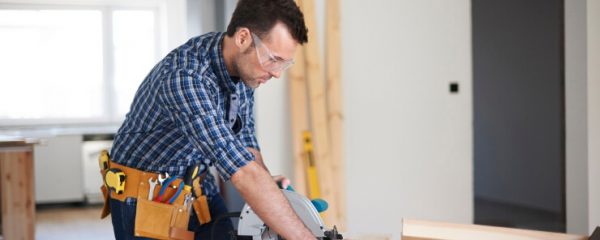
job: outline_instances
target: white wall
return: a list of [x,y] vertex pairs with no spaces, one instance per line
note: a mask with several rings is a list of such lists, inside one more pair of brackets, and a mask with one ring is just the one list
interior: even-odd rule
[[[399,238],[401,218],[414,218],[471,223],[473,218],[472,161],[472,135],[470,1],[466,0],[455,1],[435,0],[409,1],[374,1],[346,0],[341,3],[342,24],[343,82],[344,87],[346,162],[348,232],[359,233],[393,234],[395,239]],[[448,93],[448,84],[452,81],[460,82],[460,93],[455,95]]]
[[[389,234],[399,239],[402,217],[470,223],[473,217],[472,164],[472,137],[470,0],[450,1],[440,0],[414,1],[377,1],[343,0],[341,5],[343,89],[345,110],[345,134],[347,221],[348,232],[352,234]],[[266,162],[273,173],[283,173],[291,176],[291,161],[287,80],[273,80],[256,91],[256,115],[258,136]],[[450,81],[460,82],[460,94],[450,94],[447,87]],[[323,1],[317,1],[317,12],[322,12]],[[323,18],[318,17],[319,28],[323,26]],[[317,29],[322,39],[323,30]]]
[[167,37],[166,42],[166,47],[164,44],[162,49],[165,54],[184,43],[188,40],[187,27],[187,14],[186,7],[187,9],[187,4],[185,0],[170,0],[166,1],[162,1],[161,4],[160,11],[164,14],[166,14],[166,18],[161,23],[162,27],[166,26]]
[[[205,31],[204,24],[213,23],[212,18],[215,12],[213,7],[214,3],[213,1],[190,0],[186,0],[186,13],[187,17],[186,22],[187,37],[189,38],[200,35]],[[210,9],[212,11],[206,11]]]
[[290,113],[289,108],[287,80],[285,77],[281,79],[272,79],[265,85],[259,87],[255,92],[255,101],[256,109],[255,116],[258,140],[261,147],[261,152],[266,164],[273,175],[277,175],[281,174],[287,176],[292,179],[293,169],[293,159],[291,145]]
[[589,230],[592,231],[596,226],[600,226],[600,68],[600,1],[594,0],[587,0],[587,27],[588,33],[587,37],[588,55],[588,86],[587,90],[588,102],[587,106],[588,112],[588,142],[589,140],[588,150],[589,164],[588,169],[589,183],[588,187],[589,191]]

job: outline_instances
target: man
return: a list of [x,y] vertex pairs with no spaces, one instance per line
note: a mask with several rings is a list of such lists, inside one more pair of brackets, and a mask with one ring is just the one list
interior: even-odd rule
[[[279,78],[283,71],[293,63],[292,59],[298,45],[307,42],[307,31],[302,13],[293,0],[239,0],[226,33],[210,33],[194,38],[171,52],[155,66],[140,86],[124,122],[116,135],[111,153],[112,162],[145,172],[168,174],[182,179],[189,166],[199,165],[200,173],[203,177],[202,191],[208,198],[208,204],[213,221],[200,225],[195,212],[191,216],[188,229],[195,232],[195,239],[211,239],[210,232],[215,219],[227,210],[210,173],[205,174],[209,166],[215,166],[224,181],[230,180],[246,201],[268,226],[287,239],[315,239],[294,212],[277,186],[275,181],[283,181],[286,186],[290,181],[283,177],[271,177],[263,162],[255,135],[253,115],[253,90],[273,77]],[[133,239],[137,199],[129,197],[122,201],[113,198],[109,200],[116,239]],[[231,221],[219,221],[214,239],[224,239],[232,228]],[[138,183],[126,183],[125,188]]]

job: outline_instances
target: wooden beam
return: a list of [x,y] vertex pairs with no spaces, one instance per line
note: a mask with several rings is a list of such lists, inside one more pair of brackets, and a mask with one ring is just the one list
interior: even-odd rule
[[[298,193],[306,196],[308,193],[307,189],[306,168],[306,164],[304,155],[303,140],[303,132],[309,129],[308,117],[307,90],[305,74],[304,53],[305,50],[303,46],[299,46],[295,54],[295,64],[288,70],[288,82],[291,123],[291,132],[294,167],[293,186]],[[302,0],[295,0],[300,5]]]
[[404,219],[402,225],[402,234],[401,239],[406,240],[428,240],[432,239],[447,240],[479,240],[483,239],[490,240],[574,240],[588,240],[586,236],[571,235],[562,233],[517,229],[510,228],[486,226],[480,225],[460,224],[440,222],[416,220],[410,220]]
[[331,167],[333,174],[333,179],[334,193],[337,199],[336,203],[337,207],[336,226],[342,231],[346,231],[346,213],[345,188],[343,150],[343,112],[342,95],[341,91],[342,87],[341,68],[341,52],[340,19],[339,0],[326,0],[326,41],[325,48],[327,92],[328,100],[328,119],[330,135],[331,163]]
[[323,215],[324,220],[327,225],[332,225],[337,224],[338,208],[338,201],[335,194],[330,149],[329,133],[327,115],[327,109],[324,74],[321,67],[321,63],[319,51],[319,39],[317,35],[317,28],[314,3],[314,0],[302,0],[302,6],[305,20],[309,33],[309,40],[306,45],[305,60],[307,74],[310,112],[310,120],[313,136],[315,159],[320,182],[321,198],[329,202],[329,208]]

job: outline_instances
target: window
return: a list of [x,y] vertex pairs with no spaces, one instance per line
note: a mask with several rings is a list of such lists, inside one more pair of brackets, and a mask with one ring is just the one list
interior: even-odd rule
[[156,9],[114,9],[107,6],[78,8],[71,6],[67,7],[37,8],[28,5],[27,8],[0,9],[0,70],[0,125],[22,125],[52,123],[80,123],[84,122],[107,123],[116,123],[122,121],[128,110],[138,86],[159,58],[159,45],[158,18]]
[[102,104],[99,91],[102,87],[103,66],[102,61],[102,20],[100,11],[84,10],[0,10],[0,59],[0,66],[3,66],[0,75],[2,83],[0,90],[0,102],[2,106],[0,113],[0,118],[18,119],[65,118],[97,118],[102,116]]
[[154,16],[152,12],[148,11],[139,11],[121,10],[113,12],[113,23],[114,27],[113,34],[114,51],[115,57],[114,77],[116,108],[117,115],[124,116],[128,111],[136,90],[141,82],[149,72],[157,60],[156,42],[151,40],[155,39],[154,26]]

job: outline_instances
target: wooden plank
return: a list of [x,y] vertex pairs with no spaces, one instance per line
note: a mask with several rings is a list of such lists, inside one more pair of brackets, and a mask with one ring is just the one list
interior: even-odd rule
[[32,147],[18,147],[20,148],[0,149],[0,177],[2,225],[2,234],[4,239],[34,239],[35,205],[33,183],[33,160]]
[[329,202],[329,209],[322,215],[326,224],[331,225],[337,224],[338,208],[338,202],[336,198],[333,182],[333,172],[331,166],[330,144],[327,116],[327,110],[324,74],[321,68],[321,63],[319,51],[319,42],[317,34],[316,13],[314,4],[314,0],[302,0],[302,7],[306,24],[309,31],[309,41],[306,45],[305,60],[307,74],[310,112],[310,120],[313,137],[315,158],[320,182],[320,189],[323,199]]
[[369,234],[365,235],[365,234],[356,236],[343,233],[342,234],[344,238],[344,239],[359,240],[389,240],[393,238],[389,235],[385,235]]
[[342,95],[341,91],[342,87],[341,68],[341,59],[340,12],[339,8],[340,0],[326,0],[326,42],[325,47],[327,94],[328,98],[328,119],[330,135],[331,163],[331,167],[333,174],[333,178],[334,194],[337,200],[336,202],[337,208],[336,224],[340,231],[346,231],[346,213],[345,188],[343,152],[343,112]]
[[[299,46],[295,54],[295,64],[288,70],[288,82],[289,98],[291,113],[291,130],[293,157],[294,177],[293,186],[297,192],[306,196],[307,194],[306,164],[304,155],[303,138],[303,132],[309,129],[308,117],[307,90],[305,74],[304,53],[304,46]],[[300,5],[302,0],[295,0]]]
[[404,219],[402,226],[402,235],[401,239],[406,240],[428,240],[432,239],[443,240],[479,240],[483,239],[490,240],[587,240],[587,236],[582,236],[559,233],[499,227],[486,226],[480,225],[460,224],[430,221],[414,220],[408,220]]

